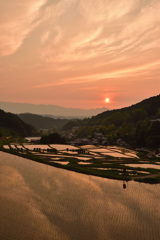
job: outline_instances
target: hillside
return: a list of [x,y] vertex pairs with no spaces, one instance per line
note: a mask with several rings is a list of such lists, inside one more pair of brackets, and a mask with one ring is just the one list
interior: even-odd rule
[[69,121],[66,119],[54,119],[50,117],[46,117],[34,114],[26,113],[22,114],[17,115],[22,119],[22,120],[28,124],[29,124],[33,126],[38,130],[39,129],[60,129]]
[[94,117],[91,118],[91,121],[103,119],[107,117],[113,116],[113,114],[118,113],[130,113],[134,111],[141,110],[142,110],[144,114],[145,112],[150,119],[156,117],[156,115],[160,109],[160,95],[158,95],[144,100],[138,103],[131,106],[120,109],[113,110],[107,111],[104,112],[99,114]]
[[17,116],[11,113],[7,113],[2,110],[0,110],[0,135],[1,137],[6,136],[19,136],[23,137],[27,136],[31,136],[34,130],[32,126],[29,125],[24,122]]
[[[108,140],[109,144],[116,144],[118,139],[121,143],[125,142],[130,145],[136,147],[143,147],[156,148],[160,147],[160,120],[159,122],[160,116],[160,95],[152,97],[134,105],[125,108],[114,110],[104,112],[90,119],[85,119],[79,122],[80,129],[77,132],[77,137],[83,137],[94,136],[95,132],[103,134]],[[63,127],[69,126],[69,122]]]

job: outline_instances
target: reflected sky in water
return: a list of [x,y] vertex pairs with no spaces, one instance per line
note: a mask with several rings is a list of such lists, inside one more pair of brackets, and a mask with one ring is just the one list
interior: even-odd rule
[[142,239],[149,240],[159,240],[160,232],[160,209],[159,205],[160,193],[160,184],[154,185],[132,182],[128,182],[123,190],[123,181],[112,180],[80,174],[65,170],[59,169],[5,153],[0,152],[0,216],[1,220],[0,229],[0,239],[6,240],[8,239],[17,240],[21,239],[38,240],[96,240],[121,240],[119,239],[128,240]]

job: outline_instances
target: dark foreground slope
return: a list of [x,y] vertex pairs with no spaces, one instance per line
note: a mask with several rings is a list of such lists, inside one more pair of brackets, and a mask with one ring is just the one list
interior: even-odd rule
[[24,122],[17,116],[11,113],[7,113],[2,110],[0,110],[0,136],[19,136],[23,137],[27,136],[31,136],[34,130],[33,127],[28,124],[27,124]]

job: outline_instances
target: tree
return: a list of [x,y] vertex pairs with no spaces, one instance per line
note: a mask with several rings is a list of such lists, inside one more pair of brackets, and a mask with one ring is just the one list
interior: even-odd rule
[[136,110],[132,110],[131,115],[132,121],[135,123],[139,122],[138,121],[147,119],[148,116],[146,111],[143,109],[134,109]]
[[49,134],[47,137],[46,135],[41,137],[40,143],[45,144],[62,144],[66,143],[65,138],[61,136],[57,133],[51,133],[53,134]]

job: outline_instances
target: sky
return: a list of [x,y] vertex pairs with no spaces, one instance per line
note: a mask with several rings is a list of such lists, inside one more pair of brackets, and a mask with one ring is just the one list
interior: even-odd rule
[[[0,97],[0,101],[41,104],[48,104],[59,105],[64,107],[81,108],[87,109],[91,108],[106,107],[112,109],[129,106],[149,97],[160,94],[160,0],[91,0],[6,0],[0,2]],[[107,97],[110,101],[104,102]]]

